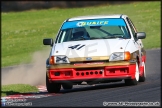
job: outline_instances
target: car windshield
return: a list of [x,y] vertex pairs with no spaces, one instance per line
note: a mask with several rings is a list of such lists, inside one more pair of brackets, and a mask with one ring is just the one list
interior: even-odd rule
[[126,39],[130,38],[130,36],[127,29],[126,25],[123,19],[119,18],[117,20],[117,18],[115,19],[104,19],[86,20],[72,21],[66,22],[63,24],[58,36],[56,43],[66,42],[71,41],[88,40],[99,39],[107,39],[122,38]]

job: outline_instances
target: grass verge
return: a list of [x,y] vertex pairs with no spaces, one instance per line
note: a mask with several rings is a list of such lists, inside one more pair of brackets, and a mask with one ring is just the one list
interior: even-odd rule
[[47,48],[47,46],[43,46],[42,40],[47,37],[51,38],[55,38],[56,35],[63,21],[68,18],[78,16],[86,15],[105,14],[125,14],[129,16],[133,22],[136,27],[138,31],[142,31],[146,32],[147,36],[143,41],[143,43],[146,49],[155,48],[159,48],[160,46],[160,1],[153,1],[151,2],[135,2],[130,4],[114,5],[107,5],[90,7],[65,9],[56,9],[38,10],[26,11],[22,12],[18,12],[2,13],[1,16],[1,21],[2,27],[1,25],[2,31],[1,29],[2,53],[2,67],[3,67],[20,64],[23,63],[30,63],[31,61],[31,57],[32,53],[38,50],[40,50],[44,48]]
[[3,97],[9,95],[22,93],[37,92],[38,92],[38,91],[37,87],[26,84],[12,84],[8,85],[2,85],[1,88],[1,96]]

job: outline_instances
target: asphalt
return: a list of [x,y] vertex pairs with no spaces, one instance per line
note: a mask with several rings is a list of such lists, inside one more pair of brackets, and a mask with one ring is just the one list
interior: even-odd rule
[[[101,107],[103,106],[103,102],[149,102],[160,102],[160,106],[161,104],[161,49],[153,49],[151,50],[146,50],[147,57],[146,60],[146,80],[147,81],[138,83],[138,85],[134,86],[126,86],[123,81],[114,83],[99,84],[95,86],[90,86],[84,85],[76,86],[71,90],[61,90],[61,92],[57,95],[55,95],[38,99],[29,100],[29,102],[32,102],[32,106],[43,106],[62,107]],[[41,94],[47,94],[47,92],[45,92]],[[5,68],[6,70],[2,70],[4,71],[8,71],[7,70],[7,68]]]

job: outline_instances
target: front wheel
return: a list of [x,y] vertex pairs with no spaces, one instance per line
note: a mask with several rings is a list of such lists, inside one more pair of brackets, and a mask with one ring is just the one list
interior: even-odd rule
[[142,62],[143,69],[143,73],[142,74],[139,78],[139,82],[144,82],[146,78],[146,73],[145,66],[145,62]]
[[50,83],[46,74],[46,87],[48,92],[51,93],[58,93],[59,92],[61,88],[61,84],[59,83]]
[[66,89],[64,90],[68,89],[72,89],[73,87],[73,85],[71,84],[67,84],[63,83],[62,85],[63,89]]
[[136,64],[136,68],[135,75],[135,79],[125,79],[125,84],[128,85],[137,85],[139,80],[139,67],[137,61]]

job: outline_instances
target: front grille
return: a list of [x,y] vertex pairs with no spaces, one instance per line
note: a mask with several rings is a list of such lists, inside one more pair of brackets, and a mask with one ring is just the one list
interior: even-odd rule
[[76,69],[76,76],[80,77],[78,76],[85,76],[83,77],[90,76],[103,76],[101,75],[105,72],[104,71],[103,69],[95,68],[97,69],[92,68],[94,69]]

